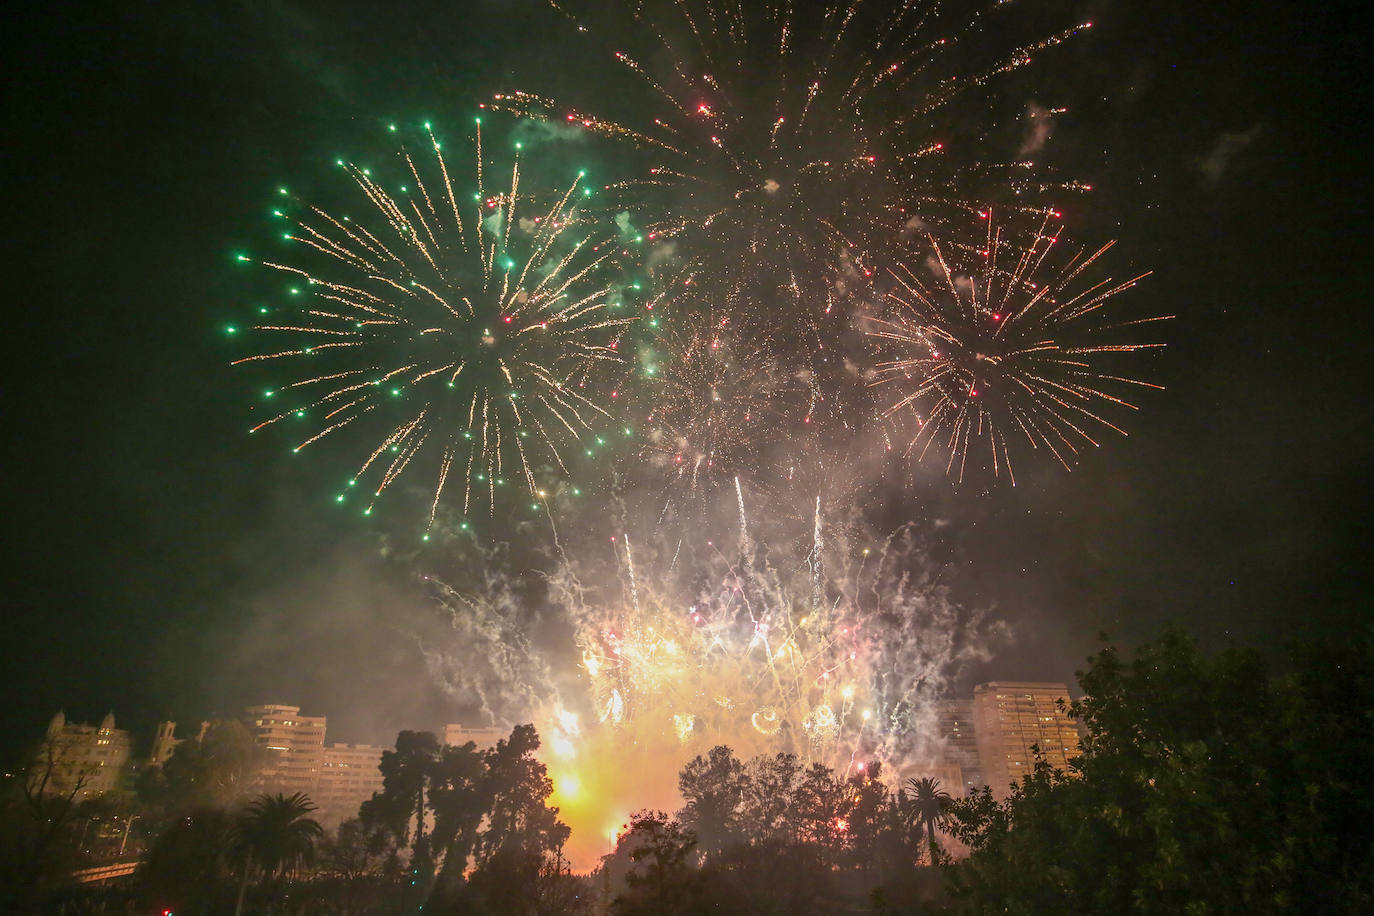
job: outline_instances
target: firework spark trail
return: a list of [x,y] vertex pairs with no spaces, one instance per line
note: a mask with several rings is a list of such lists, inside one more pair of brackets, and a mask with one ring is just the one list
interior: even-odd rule
[[483,497],[494,513],[498,489],[514,476],[537,508],[546,504],[546,486],[568,473],[572,447],[613,418],[601,393],[620,369],[619,342],[633,319],[605,281],[609,268],[590,223],[577,208],[590,191],[582,173],[561,190],[536,195],[523,191],[518,143],[506,190],[488,194],[483,172],[480,119],[476,126],[475,187],[467,219],[440,141],[426,123],[423,140],[433,156],[427,167],[404,145],[397,156],[405,166],[400,179],[375,178],[371,169],[349,161],[337,161],[369,208],[365,216],[342,218],[283,193],[283,202],[274,213],[289,226],[282,236],[299,253],[300,261],[262,260],[263,266],[286,275],[296,319],[261,323],[256,331],[296,338],[303,342],[240,359],[236,362],[298,361],[299,377],[265,394],[270,399],[293,397],[297,402],[253,429],[289,421],[314,420],[317,429],[298,443],[297,451],[341,430],[363,425],[381,441],[349,482],[352,488],[371,470],[378,476],[365,511],[424,454],[436,454],[428,524],[433,525],[446,487],[461,474],[463,512]]
[[635,614],[640,614],[640,609],[638,595],[638,584],[635,576],[633,552],[628,534],[624,535],[626,561],[626,565],[631,593],[631,606]]
[[746,513],[743,494],[738,476],[735,476],[734,482],[739,518],[739,539],[741,554],[745,556],[751,553]]
[[823,571],[822,560],[824,548],[823,526],[821,512],[821,498],[819,494],[816,496],[812,548],[807,560],[811,572],[812,594],[811,609],[814,611],[819,608],[822,596],[822,583]]
[[506,725],[554,716],[562,706],[548,658],[530,639],[531,619],[526,602],[503,574],[495,571],[500,563],[489,556],[482,579],[463,591],[426,575],[435,602],[453,630],[452,649],[417,638],[417,644],[431,677],[461,706],[475,706],[486,722]]
[[1118,284],[1107,278],[1076,289],[1086,270],[1113,246],[1110,242],[1089,255],[1082,249],[1060,260],[1050,257],[1061,240],[1061,230],[1050,228],[1057,214],[1046,215],[1025,241],[1012,238],[989,210],[981,212],[987,223],[986,238],[972,246],[943,246],[931,236],[925,270],[901,262],[890,273],[893,283],[883,315],[868,317],[866,333],[885,350],[870,386],[887,395],[883,417],[913,424],[904,455],[922,459],[932,447],[947,454],[946,472],[959,483],[964,479],[973,445],[994,477],[1006,475],[1014,486],[1012,440],[1024,438],[1032,450],[1045,449],[1069,470],[1083,445],[1099,446],[1093,426],[1126,432],[1105,415],[1104,407],[1139,408],[1121,394],[1122,385],[1158,389],[1163,386],[1113,372],[1101,362],[1104,354],[1123,354],[1163,347],[1161,342],[1118,342],[1112,333],[1170,319],[1169,315],[1119,321],[1102,311],[1113,297],[1135,286],[1148,271]]

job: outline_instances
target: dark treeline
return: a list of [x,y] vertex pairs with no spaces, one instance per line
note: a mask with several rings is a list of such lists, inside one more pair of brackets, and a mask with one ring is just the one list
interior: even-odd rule
[[[124,791],[85,801],[43,790],[43,757],[6,782],[0,800],[0,912],[397,914],[994,913],[1171,914],[1374,913],[1374,655],[1368,635],[1341,645],[1299,645],[1276,672],[1255,652],[1236,648],[1209,655],[1175,631],[1128,656],[1108,646],[1078,676],[1085,698],[1067,709],[1083,727],[1082,753],[1065,772],[1041,764],[1001,801],[989,790],[954,799],[932,778],[895,779],[876,765],[844,775],[783,753],[741,761],[724,745],[691,759],[678,774],[684,805],[678,812],[640,811],[628,822],[616,848],[590,877],[571,875],[561,853],[569,829],[559,821],[533,726],[519,726],[494,748],[446,747],[430,732],[403,732],[381,761],[385,787],[333,833],[322,832],[305,797],[252,794],[261,752],[239,723],[217,723]],[[142,860],[131,880],[107,889],[73,886],[72,872],[114,851]]]
[[825,767],[803,768],[787,754],[740,763],[724,746],[690,762],[679,778],[685,806],[674,815],[649,810],[635,815],[603,877],[603,893],[618,914],[725,912],[829,912],[1075,914],[1374,913],[1374,654],[1368,637],[1337,646],[1299,645],[1277,675],[1255,651],[1231,649],[1209,656],[1185,636],[1172,630],[1128,658],[1110,646],[1093,657],[1078,679],[1086,697],[1068,708],[1086,732],[1080,755],[1064,773],[1043,762],[1001,802],[988,790],[951,800],[932,779],[910,780],[891,791],[875,770],[840,781]]
[[[385,786],[331,834],[310,817],[316,808],[305,795],[262,794],[253,790],[266,755],[243,725],[233,722],[212,723],[201,737],[184,740],[163,766],[148,769],[122,791],[79,802],[80,781],[59,795],[43,792],[54,767],[38,753],[28,771],[7,780],[0,803],[0,913],[110,912],[196,914],[343,914],[439,912],[574,912],[584,883],[570,874],[560,852],[569,832],[546,802],[553,789],[543,764],[534,757],[540,742],[533,726],[521,725],[491,749],[444,746],[433,733],[404,731],[380,760]],[[131,879],[110,888],[77,886],[72,877],[79,869],[132,854],[141,860]],[[126,829],[118,853],[90,838],[111,831],[111,825]]]
[[679,774],[679,788],[686,804],[674,816],[657,810],[635,813],[598,878],[604,903],[617,914],[724,912],[761,913],[904,911],[936,905],[943,899],[943,879],[939,870],[927,867],[952,861],[937,837],[956,801],[933,778],[910,778],[892,790],[878,763],[859,769],[846,779],[822,764],[802,765],[792,753],[761,756],[741,763],[727,746],[719,746],[689,762]]

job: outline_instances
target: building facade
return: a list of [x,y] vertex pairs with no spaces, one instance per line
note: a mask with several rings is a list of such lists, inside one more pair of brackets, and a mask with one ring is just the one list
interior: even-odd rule
[[316,819],[329,826],[357,816],[361,804],[383,789],[383,778],[379,765],[384,748],[370,745],[338,743],[325,746],[315,791],[310,796],[319,809]]
[[1036,758],[1033,746],[1051,766],[1065,770],[1070,759],[1078,756],[1079,740],[1075,722],[1057,708],[1059,701],[1069,702],[1068,688],[1062,683],[1036,682],[991,682],[975,687],[972,708],[978,749],[984,779],[998,799],[1005,799],[1014,780],[1019,780],[1032,771]]
[[946,784],[951,795],[959,797],[981,788],[986,784],[979,750],[976,724],[974,720],[974,704],[972,700],[951,700],[939,701],[936,708],[936,725],[942,745],[943,763],[952,778]]
[[290,794],[301,792],[310,795],[315,791],[324,760],[325,717],[301,716],[299,707],[276,704],[266,704],[246,708],[243,718],[244,723],[253,734],[257,743],[269,752],[268,760],[261,772],[261,784],[266,791]]
[[107,714],[98,726],[67,722],[64,711],[59,711],[51,720],[30,774],[30,786],[48,795],[72,795],[76,800],[84,799],[117,789],[131,756],[133,742],[130,732],[116,728],[113,712]]
[[280,704],[267,704],[247,708],[242,719],[259,744],[271,753],[258,781],[264,792],[305,793],[317,809],[312,816],[326,827],[358,815],[359,806],[383,788],[383,778],[379,766],[385,748],[361,744],[325,744],[327,717],[301,715],[299,707]]

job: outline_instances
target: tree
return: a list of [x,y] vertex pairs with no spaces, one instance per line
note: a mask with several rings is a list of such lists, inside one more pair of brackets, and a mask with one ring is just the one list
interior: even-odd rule
[[667,914],[679,911],[689,895],[688,887],[692,877],[690,866],[696,844],[696,836],[680,822],[661,811],[644,810],[633,815],[628,830],[620,838],[617,852],[623,850],[632,864],[625,877],[627,892],[617,897],[613,908],[617,914]]
[[474,848],[475,865],[480,868],[500,850],[517,849],[542,856],[562,847],[569,834],[569,828],[557,819],[558,809],[546,806],[554,788],[545,766],[533,756],[541,744],[534,725],[519,725],[514,728],[511,735],[486,752],[486,793],[489,803],[485,828],[478,836]]
[[333,836],[323,836],[319,848],[319,859],[324,872],[351,883],[361,878],[380,874],[383,867],[384,856],[371,842],[360,820],[355,818],[341,822]]
[[459,893],[484,820],[491,804],[486,756],[471,742],[459,747],[445,747],[437,765],[431,799],[435,815],[433,835],[433,850],[442,857],[442,867],[437,877],[431,899],[436,903],[455,899]]
[[776,841],[766,841],[757,843],[736,843],[726,849],[703,867],[693,889],[701,904],[696,911],[765,914],[827,913],[843,910],[836,900],[837,890],[833,868],[827,864],[825,850],[813,845],[799,845]]
[[64,913],[105,912],[105,907],[122,911],[130,900],[127,887],[81,883],[77,877],[78,870],[115,864],[131,864],[143,858],[145,844],[129,794],[117,787],[76,801],[70,796],[83,794],[88,785],[70,766],[59,782],[67,783],[59,795],[50,781],[48,791],[30,799],[19,790],[31,773],[7,774],[0,780],[0,913]]
[[833,861],[833,851],[839,847],[843,811],[846,795],[844,781],[837,779],[831,769],[820,763],[813,763],[805,772],[795,793],[798,841],[818,847],[829,860]]
[[153,911],[206,912],[215,910],[232,900],[233,888],[229,878],[229,852],[233,839],[234,817],[225,809],[205,807],[186,812],[176,819],[150,847],[136,875],[135,881],[140,897]]
[[84,814],[102,803],[94,800],[80,801],[89,780],[79,767],[72,766],[71,743],[51,731],[27,757],[26,769],[0,782],[0,911],[21,911],[36,906],[43,896],[69,880],[70,873],[81,861],[80,825]]
[[566,843],[570,828],[558,821],[558,809],[546,805],[553,788],[545,767],[534,755],[541,743],[533,725],[518,725],[493,748],[478,753],[473,744],[445,749],[432,773],[431,803],[435,812],[434,851],[443,857],[443,864],[425,908],[429,911],[460,910],[497,913],[540,913],[580,891],[556,863],[550,868],[551,855]]
[[342,822],[333,835],[322,838],[318,855],[320,880],[313,883],[312,895],[328,912],[341,914],[375,912],[382,908],[384,895],[399,890],[399,869],[391,867],[395,847],[376,841],[390,838],[370,833],[357,818]]
[[324,832],[318,822],[307,816],[317,809],[302,792],[288,797],[279,793],[275,795],[261,795],[252,801],[233,826],[230,847],[242,870],[242,880],[236,913],[240,912],[250,873],[257,868],[267,880],[313,863],[318,843]]
[[924,826],[933,865],[938,847],[934,828],[947,824],[948,810],[954,799],[940,787],[940,780],[931,777],[911,778],[905,781],[899,804],[908,827],[918,832]]
[[368,832],[380,832],[391,836],[399,846],[409,842],[411,884],[420,888],[420,900],[428,891],[428,885],[433,876],[434,858],[426,832],[426,814],[432,805],[430,790],[434,787],[442,746],[432,732],[401,731],[397,736],[396,749],[383,752],[379,766],[383,779],[383,790],[361,805],[360,818]]
[[956,889],[971,911],[1108,913],[1331,912],[1374,911],[1374,810],[1364,781],[1374,762],[1370,723],[1374,721],[1374,656],[1368,639],[1293,652],[1290,676],[1274,678],[1257,652],[1231,649],[1207,657],[1183,634],[1170,630],[1159,641],[1139,647],[1132,660],[1110,645],[1092,658],[1078,679],[1087,696],[1068,710],[1087,726],[1081,755],[1065,774],[1041,761],[1000,806],[987,792],[953,804],[954,833],[971,846],[971,857],[950,872]]
[[739,814],[746,783],[744,768],[729,747],[721,745],[711,749],[705,759],[699,754],[684,766],[679,775],[679,790],[686,804],[678,816],[682,824],[697,836],[702,855],[708,860],[739,839]]
[[208,724],[202,735],[181,741],[165,764],[145,770],[138,779],[136,791],[148,819],[157,826],[172,824],[185,812],[211,807],[227,808],[245,799],[270,752],[258,744],[251,732],[240,721],[228,720]]
[[880,762],[872,762],[865,769],[851,775],[844,785],[846,797],[842,815],[843,825],[839,837],[847,847],[855,867],[875,871],[880,875],[903,857],[896,850],[901,846],[897,810],[883,780]]
[[498,850],[480,869],[475,870],[454,904],[435,907],[434,903],[426,903],[425,911],[443,913],[478,913],[487,916],[574,916],[589,913],[594,894],[587,880],[571,875],[557,860],[514,847]]
[[545,856],[535,887],[535,901],[533,909],[534,916],[581,916],[592,913],[595,896],[593,885],[589,877],[573,874],[561,856],[556,856],[551,860]]
[[791,844],[798,842],[799,823],[796,793],[804,776],[795,754],[778,753],[772,756],[761,756],[753,758],[746,763],[741,798],[739,821],[747,833],[746,841],[753,843],[765,842]]

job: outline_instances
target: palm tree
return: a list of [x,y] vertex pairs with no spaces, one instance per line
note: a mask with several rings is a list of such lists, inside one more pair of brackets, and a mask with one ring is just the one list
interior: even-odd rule
[[235,824],[231,840],[232,851],[242,866],[242,879],[235,916],[241,915],[249,875],[254,867],[261,870],[265,879],[313,863],[317,843],[324,833],[319,823],[307,815],[317,809],[305,794],[298,792],[291,796],[263,794],[252,801]]
[[918,830],[924,824],[929,845],[933,852],[936,847],[935,826],[943,826],[947,819],[946,811],[953,802],[953,798],[946,792],[940,788],[940,780],[929,777],[923,777],[919,779],[913,777],[906,780],[904,786],[906,793],[905,803],[908,825]]

